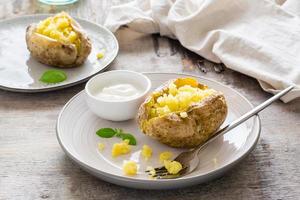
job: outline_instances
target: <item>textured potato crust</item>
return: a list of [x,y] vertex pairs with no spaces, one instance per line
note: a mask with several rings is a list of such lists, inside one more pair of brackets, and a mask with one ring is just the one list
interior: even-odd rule
[[77,45],[71,42],[64,41],[52,38],[42,34],[38,33],[37,28],[37,24],[32,24],[27,27],[26,32],[26,41],[27,47],[33,57],[43,64],[59,67],[75,67],[81,65],[87,58],[91,51],[91,44],[90,40],[85,33],[79,24],[73,19],[67,15],[70,21],[70,25],[78,38],[80,45]]
[[[227,106],[223,93],[215,91],[210,95],[199,102],[193,104],[186,110],[187,116],[183,118],[180,116],[180,112],[174,112],[163,116],[151,117],[149,113],[151,108],[149,102],[153,102],[153,98],[157,98],[156,94],[163,90],[166,91],[166,86],[155,91],[155,95],[150,95],[143,104],[139,107],[138,120],[139,126],[143,133],[154,138],[167,145],[174,147],[187,148],[191,148],[201,144],[208,140],[223,123],[227,115]],[[201,84],[201,88],[206,88]]]

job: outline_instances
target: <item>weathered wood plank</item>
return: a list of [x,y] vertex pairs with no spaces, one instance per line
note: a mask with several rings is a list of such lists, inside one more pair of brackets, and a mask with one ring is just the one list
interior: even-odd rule
[[[0,91],[0,199],[158,199],[270,199],[300,199],[300,139],[300,99],[288,104],[277,102],[261,114],[262,126],[261,138],[256,149],[242,162],[233,170],[220,179],[196,186],[184,189],[163,192],[134,190],[113,185],[95,178],[86,173],[68,159],[59,146],[55,134],[55,125],[57,116],[61,108],[69,99],[83,88],[84,84],[59,91],[37,94],[25,94]],[[157,35],[147,36],[123,28],[116,34],[120,44],[120,52],[110,69],[129,69],[139,71],[176,72],[194,74],[214,79],[236,89],[244,95],[256,106],[271,95],[262,91],[256,80],[228,69],[219,73],[214,69],[217,65],[211,63],[181,47],[179,43],[170,39],[162,38]],[[5,0],[0,2],[0,18],[2,19],[26,14],[37,13],[58,12],[54,7],[41,5],[34,0]],[[109,1],[83,0],[70,7],[62,8],[75,15],[99,23],[103,23],[108,7],[120,1]]]

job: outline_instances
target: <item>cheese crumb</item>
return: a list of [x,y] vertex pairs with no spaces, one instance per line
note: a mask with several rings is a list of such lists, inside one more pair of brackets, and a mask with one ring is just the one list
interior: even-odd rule
[[213,161],[214,165],[217,165],[217,159],[215,158],[213,158]]
[[179,170],[182,170],[182,166],[181,163],[180,163],[176,161],[171,161],[165,160],[164,163],[164,165],[167,170],[170,174],[177,174],[181,171]]
[[180,117],[182,118],[186,118],[188,116],[186,112],[180,112]]
[[123,155],[129,153],[131,150],[131,148],[129,144],[129,140],[125,139],[127,140],[121,141],[123,142],[113,144],[112,152],[112,156],[115,157],[120,156],[118,155]]
[[105,148],[105,144],[102,143],[98,143],[98,147],[99,151],[101,151]]
[[145,160],[148,160],[152,155],[152,151],[151,147],[147,145],[143,145],[142,149],[142,153],[141,151],[143,157],[144,157]]
[[96,57],[98,58],[96,59],[102,59],[104,56],[104,52],[101,52],[97,53]]
[[156,173],[155,169],[151,166],[147,166],[146,170],[149,171],[149,178],[152,178],[150,179],[154,178],[154,177]]
[[161,153],[160,152],[159,159],[162,163],[163,162],[166,160],[170,160],[171,159],[173,155],[172,152],[166,151]]
[[136,162],[132,161],[125,161],[123,165],[123,171],[125,175],[127,175],[132,176],[137,174],[137,166]]

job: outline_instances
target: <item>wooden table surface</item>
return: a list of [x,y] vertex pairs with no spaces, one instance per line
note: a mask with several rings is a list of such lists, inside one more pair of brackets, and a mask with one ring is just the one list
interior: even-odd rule
[[[74,95],[83,89],[84,83],[70,88],[58,91],[35,94],[25,94],[0,91],[0,199],[114,199],[170,199],[174,200],[193,199],[300,199],[300,98],[288,104],[277,102],[260,114],[262,123],[261,137],[256,148],[247,158],[231,171],[221,178],[207,183],[188,188],[169,191],[150,191],[129,189],[111,184],[98,179],[83,171],[66,156],[58,144],[55,133],[55,126],[58,113],[65,103]],[[253,104],[257,105],[271,96],[263,91],[256,80],[218,65],[209,62],[181,47],[178,42],[155,35],[143,35],[124,28],[116,33],[120,46],[120,52],[115,61],[111,64],[110,69],[128,69],[143,72],[147,71],[188,73],[210,78],[230,86],[245,95]],[[0,0],[0,19],[35,13],[54,13],[61,10],[65,10],[76,16],[90,20],[97,23],[103,24],[108,8],[113,5],[120,4],[120,0],[82,0],[71,6],[57,8],[40,4],[33,0]]]

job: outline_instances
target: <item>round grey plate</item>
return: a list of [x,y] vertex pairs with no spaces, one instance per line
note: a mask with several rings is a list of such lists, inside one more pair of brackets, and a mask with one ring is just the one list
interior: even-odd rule
[[[60,144],[65,153],[85,170],[94,175],[102,179],[112,183],[128,187],[144,189],[171,189],[189,186],[205,182],[222,175],[249,154],[255,146],[258,140],[260,132],[260,121],[257,115],[239,126],[213,141],[202,150],[199,155],[201,159],[198,167],[193,173],[177,179],[161,180],[150,179],[144,171],[149,166],[157,167],[161,165],[158,158],[160,153],[164,151],[172,151],[175,157],[184,150],[169,147],[143,134],[139,129],[136,120],[131,120],[120,122],[114,122],[105,120],[98,117],[91,112],[85,102],[85,92],[83,91],[72,98],[63,108],[58,118],[57,125],[57,137]],[[249,101],[239,93],[228,87],[212,80],[194,76],[198,81],[224,93],[228,106],[228,114],[224,124],[226,124],[236,119],[254,107]],[[111,153],[111,149],[114,143],[120,141],[119,138],[112,138],[106,139],[98,137],[95,133],[99,128],[107,127],[120,128],[135,135],[137,141],[137,145],[132,147],[131,154],[126,155],[116,158],[112,158]],[[146,73],[152,83],[152,90],[160,86],[169,80],[191,75],[174,74],[166,73]],[[137,162],[139,167],[137,176],[127,176],[122,173],[122,165],[124,160],[133,160]],[[153,156],[146,162],[140,154],[143,144],[148,144],[153,150]],[[100,142],[105,145],[104,150],[99,151],[96,145]]]
[[[66,81],[56,84],[46,84],[39,81],[42,74],[48,69],[58,69],[38,62],[30,56],[30,54],[26,47],[25,36],[26,27],[32,23],[36,23],[52,15],[31,15],[0,21],[0,88],[6,90],[18,92],[41,92],[55,90],[72,86],[82,82],[99,72],[104,71],[117,55],[119,47],[117,40],[113,34],[109,30],[104,27],[82,19],[76,19],[84,29],[91,40],[92,44],[92,51],[85,63],[79,67],[68,69],[63,69],[66,73],[68,77]],[[100,59],[96,59],[96,54],[104,50],[105,49],[104,58]]]

